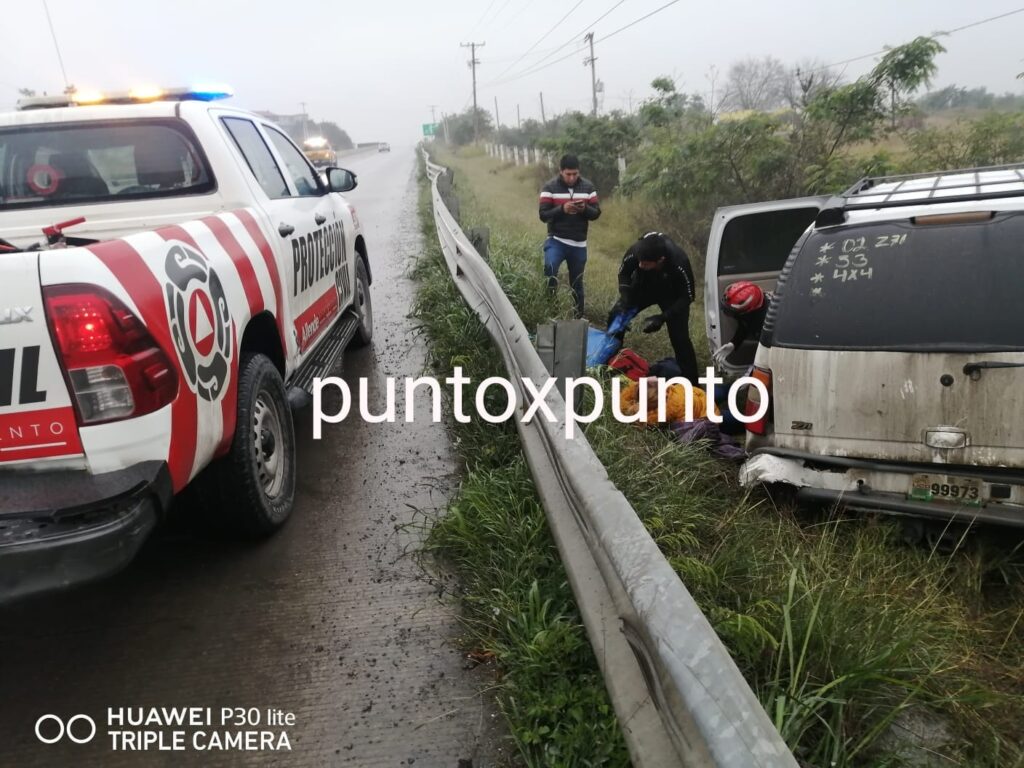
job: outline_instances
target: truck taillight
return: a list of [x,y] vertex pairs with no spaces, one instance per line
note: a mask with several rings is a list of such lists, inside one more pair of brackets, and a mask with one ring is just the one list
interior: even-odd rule
[[[763,384],[765,390],[769,395],[766,409],[764,415],[755,421],[746,424],[746,429],[753,434],[760,435],[766,434],[767,428],[772,420],[772,406],[771,402],[772,384],[772,375],[771,370],[754,366],[750,376]],[[758,388],[750,384],[747,389],[746,404],[744,410],[745,416],[753,416],[762,408],[761,393]]]
[[63,285],[43,288],[47,317],[61,362],[76,403],[79,423],[83,425],[136,417],[158,410],[173,400],[177,394],[178,377],[170,361],[139,319],[115,297],[99,287],[83,285]]

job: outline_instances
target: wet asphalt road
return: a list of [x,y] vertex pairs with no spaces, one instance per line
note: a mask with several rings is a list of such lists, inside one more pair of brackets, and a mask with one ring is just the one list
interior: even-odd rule
[[[311,411],[298,415],[299,463],[297,500],[291,521],[274,538],[255,546],[231,545],[182,530],[162,529],[128,569],[109,581],[0,609],[0,766],[268,765],[443,766],[463,768],[491,765],[500,757],[492,706],[476,693],[489,682],[486,668],[468,669],[456,643],[460,628],[450,606],[438,598],[444,587],[424,572],[413,555],[422,522],[443,507],[454,483],[455,462],[444,426],[429,423],[429,401],[419,400],[416,423],[368,424],[359,419],[326,426],[322,441],[311,440]],[[414,293],[404,269],[420,247],[412,150],[399,150],[349,159],[346,164],[359,174],[359,187],[348,195],[364,227],[372,263],[375,339],[372,347],[347,354],[342,375],[355,388],[359,377],[369,378],[372,405],[380,412],[384,376],[415,376],[423,371],[424,343],[406,316]],[[111,707],[210,707],[214,724],[183,728],[185,751],[112,751],[106,712]],[[292,751],[195,751],[195,735],[221,731],[221,707],[258,708],[261,724],[248,730],[266,730],[267,709],[294,713],[294,725],[270,727],[276,743],[284,730]],[[33,734],[37,717],[52,713],[66,718],[82,712],[97,720],[100,732],[91,743],[42,745]],[[174,728],[154,727],[168,738]]]

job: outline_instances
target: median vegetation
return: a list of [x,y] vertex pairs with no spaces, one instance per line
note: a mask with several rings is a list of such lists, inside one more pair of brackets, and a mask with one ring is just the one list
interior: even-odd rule
[[[587,426],[587,437],[673,567],[700,604],[801,764],[809,766],[951,765],[1024,766],[1020,724],[1024,719],[1024,566],[1021,546],[998,530],[908,543],[893,519],[798,510],[738,486],[735,466],[712,458],[699,446],[680,446],[666,432],[621,425],[609,417]],[[935,148],[919,157],[958,157],[967,163],[998,160],[1013,149],[1021,114],[987,115],[978,120],[904,128],[913,88],[893,88],[897,80],[882,76],[897,63],[926,79],[937,50],[924,41],[864,81],[811,88],[800,116],[757,113],[739,118],[741,125],[687,114],[693,104],[664,82],[645,107],[659,118],[629,139],[635,186],[602,184],[604,215],[591,229],[587,275],[588,315],[599,326],[616,295],[616,271],[624,249],[642,231],[658,226],[688,241],[698,275],[710,216],[716,205],[833,188],[877,164],[878,157],[904,170],[916,141]],[[499,698],[524,760],[529,765],[615,765],[627,759],[511,426],[476,424],[455,427],[467,470],[461,491],[430,537],[430,543],[461,575],[469,644],[497,659]],[[543,227],[537,219],[537,189],[546,169],[501,163],[476,146],[434,146],[437,161],[454,168],[464,227],[490,227],[492,267],[528,326],[570,314],[567,290],[551,301],[540,274]],[[439,261],[431,221],[425,220],[429,252],[418,268],[423,283],[420,316],[431,336],[438,371],[460,364],[474,377],[504,373],[484,329],[464,307]],[[586,141],[616,137],[623,115],[597,118],[575,115],[558,122],[565,126],[603,123],[585,135],[566,129],[546,137],[547,147],[576,149],[589,176]],[[827,163],[804,164],[795,187],[766,187],[801,157],[791,143],[816,137],[840,138]],[[671,353],[666,338],[631,335],[626,342],[651,360]],[[858,106],[869,119],[847,140],[835,132],[836,118]],[[691,315],[691,328],[702,364],[708,360],[701,306]]]

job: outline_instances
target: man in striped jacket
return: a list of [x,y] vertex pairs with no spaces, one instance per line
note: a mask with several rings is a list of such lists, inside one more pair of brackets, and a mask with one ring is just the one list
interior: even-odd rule
[[587,258],[587,235],[589,222],[597,219],[601,213],[596,189],[591,182],[580,176],[578,159],[574,155],[566,154],[561,158],[559,175],[546,183],[540,193],[539,210],[540,219],[547,224],[548,237],[544,245],[544,272],[553,293],[557,289],[558,281],[557,277],[562,261],[567,262],[571,287],[574,295],[577,316],[582,318],[584,307],[584,290],[583,275]]

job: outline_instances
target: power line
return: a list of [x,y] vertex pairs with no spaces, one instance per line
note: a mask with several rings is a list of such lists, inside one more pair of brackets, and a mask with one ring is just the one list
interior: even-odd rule
[[57,55],[62,74],[65,87],[65,92],[69,91],[70,87],[65,68],[60,49],[54,29],[46,0],[42,0],[49,27]]
[[[500,82],[501,84],[513,81],[540,71],[575,56],[586,50],[588,46],[584,45],[561,57],[549,63],[534,67],[517,75],[514,75]],[[671,0],[671,1],[600,38],[596,38],[594,42],[603,42],[660,12],[680,2],[680,0]],[[496,84],[493,80],[490,84]]]
[[609,15],[627,0],[620,0],[602,15],[581,30],[562,45],[552,49],[548,54],[530,65],[530,68],[535,67],[548,59],[556,53],[565,50],[565,46],[575,41],[583,36],[583,34],[589,31],[601,21]]
[[532,45],[514,62],[495,78],[495,81],[499,79],[512,69],[542,42],[583,3],[583,0],[578,0],[574,6]]
[[479,27],[482,22],[487,16],[493,7],[497,0],[491,0],[491,1],[480,18],[479,18],[470,31],[470,35]]
[[[961,31],[1015,15],[1024,12],[1024,7],[1002,14],[966,24],[947,31],[940,31],[933,33],[933,37],[940,37],[949,36]],[[886,53],[891,49],[885,48],[884,49],[822,66],[808,71],[811,73],[822,71],[835,67],[842,66],[878,56]]]
[[509,4],[510,0],[505,0],[505,2],[500,6],[496,12],[491,18],[489,23],[493,24]]
[[519,6],[519,10],[512,16],[507,20],[506,24],[508,24],[522,15],[522,13],[530,7],[535,0],[527,0],[527,2],[523,3]]
[[607,35],[598,39],[598,42],[603,42],[641,22],[681,1],[679,0],[673,0],[665,4],[645,15],[629,23]]

